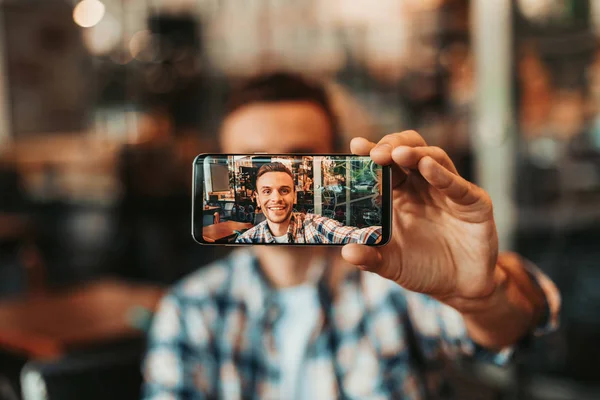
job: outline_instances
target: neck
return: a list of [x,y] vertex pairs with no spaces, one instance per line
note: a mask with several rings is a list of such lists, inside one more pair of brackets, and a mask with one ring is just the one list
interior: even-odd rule
[[273,235],[278,237],[287,234],[287,233],[291,218],[288,218],[285,222],[279,223],[274,223],[268,220],[267,219],[267,223]]
[[307,251],[301,248],[283,248],[267,246],[256,247],[256,254],[262,268],[270,283],[276,288],[282,288],[296,286],[306,282],[309,269],[313,262],[319,257],[323,257],[325,252],[319,249],[314,249],[315,251]]
[[278,288],[282,288],[291,287],[303,284],[307,281],[309,269],[318,258],[323,257],[328,257],[330,261],[326,268],[333,268],[330,278],[330,284],[334,287],[346,274],[355,269],[355,267],[346,263],[339,255],[339,249],[329,249],[325,247],[310,247],[310,252],[300,247],[295,248],[270,246],[261,246],[255,248],[256,255],[265,274],[273,287]]

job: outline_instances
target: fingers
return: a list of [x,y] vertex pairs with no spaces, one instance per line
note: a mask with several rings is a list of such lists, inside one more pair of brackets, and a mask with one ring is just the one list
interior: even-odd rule
[[371,149],[370,154],[371,158],[378,164],[383,165],[388,165],[393,162],[392,155],[392,151],[399,146],[406,146],[410,147],[421,146],[427,146],[424,140],[416,131],[403,131],[405,132],[390,134],[385,136],[378,142],[376,146]]
[[453,173],[429,156],[425,156],[418,162],[418,169],[422,176],[426,180],[434,187],[447,196],[454,202],[458,204],[467,206],[482,201],[487,201],[487,196],[483,190],[475,185],[467,181],[458,175]]
[[433,146],[410,147],[406,146],[395,147],[392,153],[392,160],[400,167],[411,169],[416,169],[419,162],[422,158],[428,156],[432,158],[444,167],[454,174],[458,173],[453,163],[445,151],[439,147]]
[[352,154],[363,156],[368,156],[371,150],[376,144],[367,140],[367,139],[360,137],[351,140],[350,147]]
[[382,256],[378,248],[359,244],[348,244],[342,248],[342,257],[348,262],[359,267],[360,269],[375,272],[382,264]]
[[453,163],[445,151],[438,147],[426,145],[422,137],[412,130],[400,133],[388,135],[376,144],[362,138],[358,138],[352,141],[351,147],[355,154],[369,154],[374,161],[382,166],[392,164],[394,187],[403,182],[407,176],[403,170],[418,169],[422,176],[434,187],[450,198],[453,202],[463,205],[471,205],[480,201],[488,203],[486,194],[482,189],[460,177]]
[[[366,156],[370,155],[371,151],[377,144],[371,142],[366,139],[362,138],[353,138],[350,144],[350,147],[353,154],[359,155]],[[406,180],[406,175],[404,171],[396,166],[392,164],[392,187],[396,187]],[[386,165],[391,163],[382,164],[374,160],[373,159],[373,161],[381,165]]]

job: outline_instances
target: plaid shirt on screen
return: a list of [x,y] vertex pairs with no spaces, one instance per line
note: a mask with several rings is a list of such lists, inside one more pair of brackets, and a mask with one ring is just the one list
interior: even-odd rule
[[[380,226],[373,226],[364,228],[360,228],[349,226],[345,226],[333,219],[314,214],[292,213],[290,224],[288,228],[288,235],[289,243],[309,243],[340,244],[353,243],[374,244],[378,243],[382,235]],[[242,234],[236,239],[236,243],[275,243],[275,240],[269,228],[267,221],[265,220]]]
[[[305,355],[306,370],[317,399],[423,399],[429,394],[437,394],[440,387],[439,361],[445,357],[467,355],[502,365],[509,360],[513,348],[508,348],[498,353],[491,353],[477,346],[468,336],[462,317],[457,311],[425,295],[407,291],[398,285],[377,275],[355,270],[347,274],[333,291],[327,283],[331,268],[327,266],[323,275],[313,283],[318,288],[320,308],[318,323],[313,331]],[[282,312],[275,289],[270,286],[252,250],[240,249],[227,258],[196,272],[176,286],[162,301],[149,336],[149,348],[144,367],[144,399],[281,399],[281,368],[273,330]],[[546,323],[534,333],[541,334],[556,329],[560,295],[551,281],[533,266],[529,272],[546,294],[549,316]]]

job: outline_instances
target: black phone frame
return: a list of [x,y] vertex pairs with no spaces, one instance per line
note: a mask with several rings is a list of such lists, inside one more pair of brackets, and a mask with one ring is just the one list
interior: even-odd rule
[[[196,185],[196,182],[204,182],[204,159],[207,157],[220,157],[227,158],[233,156],[246,156],[253,157],[257,156],[280,157],[301,157],[305,156],[320,157],[365,157],[353,154],[341,153],[239,153],[203,153],[196,156],[192,164],[193,171],[192,178],[192,189],[191,232],[193,240],[202,245],[221,246],[251,246],[258,245],[281,246],[343,246],[346,244],[331,243],[327,244],[311,243],[231,243],[224,244],[218,243],[212,243],[204,241],[202,233],[203,223],[203,190],[204,184]],[[390,166],[382,166],[382,183],[383,187],[382,198],[382,239],[379,243],[370,245],[376,247],[384,246],[390,241],[392,232],[392,171]],[[196,210],[200,210],[199,214]]]

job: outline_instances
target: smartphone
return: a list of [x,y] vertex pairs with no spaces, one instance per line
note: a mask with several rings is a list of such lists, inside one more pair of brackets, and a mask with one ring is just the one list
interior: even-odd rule
[[192,218],[192,235],[195,241],[202,244],[245,245],[253,244],[270,245],[340,245],[355,243],[377,246],[385,245],[391,238],[391,167],[376,165],[368,156],[329,154],[200,154],[193,163]]

